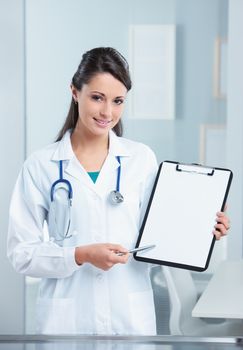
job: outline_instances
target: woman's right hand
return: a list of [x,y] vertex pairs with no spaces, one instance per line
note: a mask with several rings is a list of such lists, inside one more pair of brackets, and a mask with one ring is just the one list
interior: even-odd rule
[[[129,254],[128,250],[120,245],[116,244],[104,243],[100,243],[98,244],[93,244],[84,246],[76,247],[75,252],[75,260],[78,265],[81,265],[85,263],[89,263],[103,270],[107,271],[116,264],[119,263],[125,264],[129,258]],[[116,253],[123,253],[123,255],[119,255]]]

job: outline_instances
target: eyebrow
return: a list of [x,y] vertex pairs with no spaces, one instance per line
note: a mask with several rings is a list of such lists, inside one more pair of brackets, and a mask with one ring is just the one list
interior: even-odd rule
[[[105,96],[105,94],[101,92],[94,90],[90,92],[93,93],[97,93],[103,96],[104,98]],[[121,96],[117,96],[114,98],[124,98],[126,97],[122,95]]]

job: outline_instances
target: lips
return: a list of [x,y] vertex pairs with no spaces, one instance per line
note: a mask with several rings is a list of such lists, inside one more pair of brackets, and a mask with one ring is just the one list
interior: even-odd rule
[[101,119],[93,118],[99,126],[105,127],[109,125],[111,121],[112,120],[107,120]]

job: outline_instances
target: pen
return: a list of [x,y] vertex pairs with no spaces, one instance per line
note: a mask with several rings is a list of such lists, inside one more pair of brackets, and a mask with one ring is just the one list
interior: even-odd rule
[[146,250],[154,248],[156,245],[154,244],[150,245],[149,245],[136,248],[129,250],[129,253],[133,253]]
[[[152,245],[148,245],[140,247],[139,247],[132,249],[129,250],[128,253],[135,253],[140,251],[149,250],[147,249],[152,249],[157,245],[153,244]],[[125,255],[125,253],[120,252],[116,254],[120,256]]]

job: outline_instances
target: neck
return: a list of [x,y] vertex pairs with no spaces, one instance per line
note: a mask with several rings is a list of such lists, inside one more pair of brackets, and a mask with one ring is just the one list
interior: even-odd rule
[[75,129],[71,137],[71,142],[73,150],[77,158],[84,168],[88,171],[96,171],[100,170],[107,156],[108,152],[108,147],[109,139],[108,134],[99,136],[92,135],[88,135],[84,133],[77,129]]
[[109,142],[109,138],[108,134],[99,136],[93,135],[92,134],[86,135],[88,134],[81,131],[82,130],[75,129],[71,137],[71,141],[72,145],[74,151],[81,152],[79,151],[86,152],[107,151],[108,149]]

